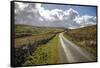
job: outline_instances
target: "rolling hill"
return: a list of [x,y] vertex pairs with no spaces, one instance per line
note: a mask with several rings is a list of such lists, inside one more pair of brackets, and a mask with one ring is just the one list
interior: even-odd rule
[[97,43],[97,25],[92,25],[94,26],[90,26],[76,29],[71,29],[67,30],[64,34],[64,36],[79,46],[85,49],[90,52],[96,56],[97,54],[96,55]]

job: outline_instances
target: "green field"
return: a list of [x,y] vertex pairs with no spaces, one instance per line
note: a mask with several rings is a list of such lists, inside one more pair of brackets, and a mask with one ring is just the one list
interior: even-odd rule
[[54,64],[59,62],[58,49],[58,35],[59,33],[65,31],[61,28],[49,27],[36,27],[28,25],[21,25],[17,24],[19,25],[15,25],[15,51],[16,55],[15,53],[16,58],[15,56],[16,60],[16,65],[25,66],[30,65],[45,64]]
[[96,30],[97,30],[96,27],[97,27],[95,24],[94,26],[90,26],[82,28],[76,29],[71,29],[66,31],[68,32],[64,33],[64,35],[65,37],[72,41],[79,46],[85,49],[90,52],[95,56],[96,56],[97,42],[96,44],[97,39],[95,38],[97,37]]
[[80,47],[86,49],[86,51],[87,51],[94,55],[95,58],[93,59],[96,59],[96,50],[97,46],[95,45],[97,45],[96,40],[97,42],[96,37],[97,37],[96,32],[97,29],[95,28],[98,26],[94,25],[96,26],[91,26],[75,29],[68,29],[53,27],[39,27],[27,25],[21,25],[17,24],[16,26],[15,24],[15,46],[14,44],[15,52],[15,64],[16,66],[20,66],[37,65],[50,64],[54,64],[61,63],[60,59],[59,46],[60,42],[59,41],[59,33],[65,32],[64,35],[65,37]]
[[38,35],[42,34],[51,33],[62,31],[62,29],[61,28],[51,27],[39,27],[27,25],[26,25],[19,24],[15,25],[15,37],[17,38],[21,37],[22,34],[24,38],[24,36]]
[[52,37],[58,33],[63,31],[63,29],[59,28],[45,27],[36,27],[28,25],[16,25],[15,28],[15,48],[19,48],[21,46],[29,44],[32,44],[33,42],[40,41],[45,39],[46,40]]

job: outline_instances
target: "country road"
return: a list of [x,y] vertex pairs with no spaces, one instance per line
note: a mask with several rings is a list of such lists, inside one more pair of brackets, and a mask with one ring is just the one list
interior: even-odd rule
[[93,59],[93,55],[88,52],[82,48],[79,47],[64,37],[63,34],[65,32],[59,34],[60,43],[59,47],[60,51],[59,49],[60,55],[60,59],[61,63],[73,63],[82,62],[86,62],[95,61],[95,59]]

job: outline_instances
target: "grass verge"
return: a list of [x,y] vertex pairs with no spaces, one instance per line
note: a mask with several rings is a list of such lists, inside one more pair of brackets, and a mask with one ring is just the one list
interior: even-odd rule
[[51,40],[47,43],[43,45],[40,45],[36,50],[31,56],[26,57],[25,62],[21,65],[23,66],[32,65],[36,65],[49,64],[54,64],[59,63],[59,59],[58,46],[59,42],[58,35],[56,36]]
[[96,59],[96,48],[88,47],[84,45],[84,46],[80,44],[81,42],[82,41],[77,41],[71,37],[65,34],[64,33],[64,37],[68,39],[80,47],[86,50],[95,56],[92,58]]

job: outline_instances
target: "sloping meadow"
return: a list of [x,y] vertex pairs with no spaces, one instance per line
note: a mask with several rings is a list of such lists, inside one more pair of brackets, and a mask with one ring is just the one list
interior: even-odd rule
[[57,34],[63,31],[63,29],[59,28],[45,27],[35,27],[27,25],[21,25],[17,24],[19,25],[15,25],[15,47],[14,45],[15,49],[15,62],[16,60],[15,64],[16,66],[20,66],[26,61],[25,58],[32,55],[35,50],[40,46],[44,44],[49,43],[47,42],[54,38]]

